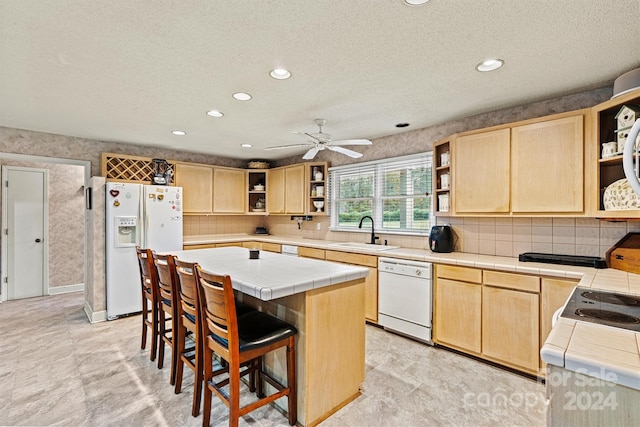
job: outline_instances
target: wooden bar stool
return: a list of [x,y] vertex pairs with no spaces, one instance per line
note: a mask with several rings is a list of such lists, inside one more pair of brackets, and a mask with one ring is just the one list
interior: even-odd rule
[[152,333],[152,344],[150,354],[150,360],[155,361],[159,344],[159,332],[158,301],[159,297],[156,270],[153,265],[152,252],[150,249],[143,249],[137,246],[136,250],[141,278],[142,306],[142,336],[141,349],[146,349],[147,331],[148,327]]
[[[202,348],[205,386],[204,395],[203,426],[208,426],[210,421],[213,392],[229,407],[229,426],[237,427],[240,417],[258,408],[285,396],[288,396],[288,419],[290,426],[297,423],[295,359],[295,337],[297,330],[291,325],[265,313],[255,310],[236,317],[236,306],[230,277],[208,274],[197,265],[198,287],[202,326]],[[287,387],[262,370],[262,356],[281,347],[286,347],[287,371]],[[257,370],[257,390],[258,400],[240,407],[240,377]],[[213,357],[214,353],[227,362],[226,367],[213,371]],[[263,381],[267,382],[277,390],[274,394],[264,397]],[[215,377],[227,372],[229,376],[216,382]],[[249,364],[245,370],[241,372],[241,366]],[[222,388],[229,385],[228,393]]]
[[[175,257],[171,255],[160,255],[153,252],[153,260],[157,273],[159,289],[159,335],[158,368],[163,368],[165,343],[168,344],[171,350],[171,363],[170,384],[174,386],[176,377],[176,363],[177,355],[174,337],[179,327],[178,325],[179,313],[178,307],[180,303],[178,294],[175,261]],[[170,322],[171,326],[167,329],[167,322]]]
[[[195,268],[196,264],[181,261],[176,258],[175,265],[179,300],[177,317],[178,317],[175,348],[176,354],[176,370],[175,393],[181,393],[183,370],[185,363],[194,373],[194,391],[192,405],[192,414],[195,418],[199,414],[202,390],[203,374],[201,340],[201,328],[202,324],[199,318],[198,309],[197,273]],[[190,333],[196,346],[190,348],[186,347],[187,333]]]

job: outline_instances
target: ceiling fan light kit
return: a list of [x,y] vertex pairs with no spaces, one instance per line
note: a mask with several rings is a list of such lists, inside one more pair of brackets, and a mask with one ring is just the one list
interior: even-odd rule
[[318,152],[326,149],[349,156],[353,158],[361,158],[363,154],[343,147],[343,146],[362,145],[372,145],[371,141],[366,139],[332,140],[331,135],[323,132],[323,128],[326,124],[326,119],[315,119],[315,123],[319,128],[319,132],[313,134],[305,132],[294,132],[298,134],[305,135],[310,138],[308,142],[303,144],[296,144],[267,147],[266,150],[307,147],[312,146],[302,157],[305,160],[309,160],[314,159]]

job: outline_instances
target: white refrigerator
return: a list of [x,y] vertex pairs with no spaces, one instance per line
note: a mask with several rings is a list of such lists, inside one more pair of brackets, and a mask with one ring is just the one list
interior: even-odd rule
[[120,316],[141,311],[142,303],[140,275],[135,247],[149,248],[157,252],[183,250],[183,230],[182,187],[159,186],[124,183],[106,183],[106,296],[107,318],[112,320]]

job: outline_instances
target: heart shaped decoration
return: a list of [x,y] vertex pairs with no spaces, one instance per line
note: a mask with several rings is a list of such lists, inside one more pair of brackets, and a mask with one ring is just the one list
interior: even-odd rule
[[119,194],[119,190],[113,189],[112,190],[111,188],[110,193],[113,197],[117,197]]

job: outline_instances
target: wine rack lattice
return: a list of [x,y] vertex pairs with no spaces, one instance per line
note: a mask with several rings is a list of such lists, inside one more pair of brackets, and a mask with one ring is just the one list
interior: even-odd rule
[[[101,173],[109,181],[119,181],[151,184],[154,174],[154,165],[151,158],[130,156],[120,154],[102,153],[101,166]],[[175,167],[175,163],[168,160],[169,165],[169,169],[172,173],[172,177],[170,185],[174,183]]]

